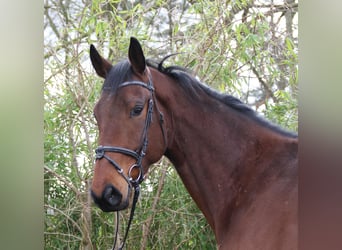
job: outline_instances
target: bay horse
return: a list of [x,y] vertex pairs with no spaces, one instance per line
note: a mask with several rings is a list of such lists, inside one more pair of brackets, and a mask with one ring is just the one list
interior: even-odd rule
[[232,96],[219,93],[202,83],[184,69],[176,66],[163,67],[163,61],[158,65],[146,60],[141,46],[138,40],[132,37],[128,51],[128,59],[113,65],[99,54],[92,44],[90,48],[90,56],[93,67],[99,76],[105,79],[100,99],[93,109],[99,131],[99,146],[96,150],[96,158],[91,193],[96,204],[104,211],[117,211],[125,209],[132,205],[132,187],[137,188],[141,182],[150,165],[156,162],[164,155],[171,161],[191,196],[204,215],[215,235],[218,249],[265,250],[298,249],[298,227],[297,223],[298,205],[298,136],[267,121],[238,99]]

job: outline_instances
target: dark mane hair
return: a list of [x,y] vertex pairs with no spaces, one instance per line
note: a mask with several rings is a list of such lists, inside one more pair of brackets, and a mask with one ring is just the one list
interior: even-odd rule
[[277,125],[274,124],[262,117],[254,110],[239,99],[233,96],[225,94],[222,94],[204,84],[191,75],[188,69],[178,66],[174,66],[164,67],[163,65],[164,61],[172,55],[169,55],[162,59],[160,63],[157,63],[150,60],[147,61],[148,66],[158,69],[158,71],[171,77],[179,82],[181,87],[192,96],[196,95],[199,89],[201,90],[211,97],[216,99],[228,106],[241,113],[247,116],[251,119],[268,128],[282,135],[294,138],[299,136],[295,133],[285,130]]
[[[178,66],[174,66],[164,67],[163,65],[164,61],[172,55],[170,55],[165,57],[158,63],[152,60],[147,60],[147,65],[158,70],[160,72],[176,80],[184,91],[188,93],[190,97],[198,95],[199,92],[204,92],[211,97],[219,101],[250,118],[260,124],[272,130],[285,136],[296,138],[299,136],[295,133],[287,131],[280,127],[266,120],[250,107],[237,98],[226,94],[222,94],[202,83],[193,76],[191,74],[188,69]],[[118,86],[122,83],[130,79],[133,73],[130,64],[128,60],[124,60],[113,66],[108,75],[108,76],[103,85],[102,90],[108,90],[112,92],[115,92]]]
[[114,65],[111,69],[102,87],[102,90],[108,90],[112,92],[115,92],[118,86],[122,83],[130,79],[133,73],[132,68],[131,70],[131,65],[128,60],[124,60]]

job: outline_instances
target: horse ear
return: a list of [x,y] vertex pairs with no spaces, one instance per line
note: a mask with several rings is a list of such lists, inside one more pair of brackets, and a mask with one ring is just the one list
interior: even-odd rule
[[131,37],[130,41],[128,57],[131,64],[134,72],[142,75],[145,71],[146,67],[146,63],[143,51],[139,42],[136,38],[132,37]]
[[106,78],[108,73],[112,67],[112,64],[101,56],[93,45],[91,43],[90,48],[90,58],[93,66],[98,75],[103,78]]

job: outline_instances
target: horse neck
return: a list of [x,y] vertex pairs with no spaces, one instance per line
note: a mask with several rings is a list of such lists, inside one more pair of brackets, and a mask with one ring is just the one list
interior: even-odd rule
[[272,163],[267,161],[269,154],[277,154],[281,155],[288,150],[286,145],[292,144],[294,140],[269,132],[266,128],[256,125],[255,122],[217,100],[205,95],[201,98],[201,102],[195,102],[182,93],[181,89],[176,90],[174,86],[169,89],[167,97],[160,97],[168,117],[170,131],[169,135],[171,139],[165,154],[174,165],[189,193],[202,211],[213,229],[218,226],[223,214],[228,217],[232,212],[237,197],[247,185],[252,185],[251,179],[257,179]]

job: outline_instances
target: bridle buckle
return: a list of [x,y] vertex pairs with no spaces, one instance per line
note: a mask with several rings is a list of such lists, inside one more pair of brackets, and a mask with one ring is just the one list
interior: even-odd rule
[[96,153],[95,157],[96,159],[100,159],[104,157],[105,151],[103,147],[103,146],[100,145],[100,147],[99,145],[97,149],[96,147],[95,153]]
[[[144,179],[143,176],[142,166],[136,165],[138,164],[133,164],[130,168],[128,174],[129,181],[133,184],[140,184],[143,180]],[[134,169],[138,169],[139,173],[137,177],[135,178],[132,177],[132,172]]]

